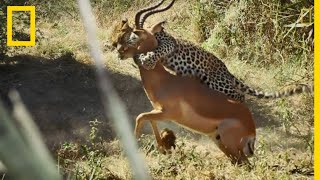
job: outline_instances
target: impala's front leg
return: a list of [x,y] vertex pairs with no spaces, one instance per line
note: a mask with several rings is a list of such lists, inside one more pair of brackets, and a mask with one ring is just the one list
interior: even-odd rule
[[158,145],[161,152],[161,148],[163,145],[156,123],[156,121],[160,121],[165,119],[165,114],[163,111],[159,110],[152,110],[152,111],[144,113],[141,113],[136,119],[135,134],[138,139],[140,136],[140,130],[144,121],[149,120],[151,124],[152,128],[154,134]]

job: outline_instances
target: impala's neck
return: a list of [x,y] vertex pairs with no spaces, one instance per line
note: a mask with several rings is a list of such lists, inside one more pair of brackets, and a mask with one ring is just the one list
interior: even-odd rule
[[139,67],[141,79],[145,90],[150,100],[154,102],[157,102],[158,99],[156,98],[155,91],[156,93],[158,89],[161,89],[161,86],[164,86],[168,80],[168,79],[172,78],[170,73],[165,70],[163,66],[159,61],[154,68],[155,69],[149,70],[147,70],[140,66]]
[[141,66],[139,66],[140,73],[142,81],[144,85],[148,85],[147,84],[152,86],[155,88],[156,88],[162,84],[160,83],[164,81],[169,78],[168,77],[172,76],[171,74],[164,69],[163,65],[159,62],[157,62],[156,66],[151,70],[147,70]]

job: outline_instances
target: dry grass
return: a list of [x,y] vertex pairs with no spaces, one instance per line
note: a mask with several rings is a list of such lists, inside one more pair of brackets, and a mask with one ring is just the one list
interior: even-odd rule
[[[166,29],[177,37],[182,37],[194,42],[204,42],[202,46],[222,58],[232,73],[251,86],[270,91],[279,90],[291,84],[300,83],[313,83],[313,48],[308,37],[309,29],[296,29],[287,35],[289,29],[283,26],[294,22],[300,14],[295,7],[289,8],[282,8],[283,4],[277,4],[267,0],[261,7],[256,1],[213,1],[209,3],[217,3],[219,5],[207,7],[194,0],[178,1],[171,10],[150,18],[146,24],[150,25],[165,18],[169,20]],[[182,130],[174,125],[162,125],[180,131],[177,136],[177,149],[170,155],[162,155],[155,149],[153,136],[147,135],[141,138],[141,152],[145,157],[148,163],[150,172],[154,179],[312,179],[313,175],[313,103],[311,95],[302,95],[284,99],[268,101],[249,98],[247,104],[253,112],[258,126],[258,138],[255,155],[251,160],[251,166],[235,166],[207,139]],[[66,177],[88,178],[93,174],[94,178],[117,179],[130,179],[131,175],[127,160],[123,155],[118,140],[108,141],[95,137],[89,137],[88,144],[76,143],[64,143],[55,153],[60,166]],[[86,63],[91,62],[86,45],[83,28],[76,12],[70,11],[65,17],[61,16],[51,19],[47,17],[39,20],[37,26],[42,35],[37,46],[21,49],[11,49],[10,55],[27,54],[49,58],[58,57],[67,52],[72,52],[77,60]],[[138,1],[132,6],[126,7],[122,6],[117,9],[106,8],[106,4],[96,5],[96,12],[100,28],[98,37],[107,44],[108,31],[112,23],[124,14],[132,20],[135,10],[145,1]],[[117,55],[105,48],[106,67],[112,72],[129,75],[135,78],[139,79],[138,71],[130,60],[122,61],[117,60]],[[300,40],[298,34],[303,34]],[[148,109],[141,109],[142,113]],[[66,14],[62,11],[58,14]]]
[[[141,138],[141,152],[145,157],[149,166],[149,170],[154,179],[170,179],[174,177],[176,179],[275,179],[293,179],[291,178],[306,179],[311,178],[313,174],[312,151],[302,151],[305,149],[296,144],[301,143],[299,138],[291,138],[288,136],[279,136],[280,131],[268,130],[258,130],[258,135],[259,139],[256,148],[255,157],[251,159],[251,165],[238,166],[230,163],[230,162],[209,139],[205,138],[195,139],[189,136],[178,136],[177,147],[171,154],[165,155],[159,153],[155,147],[154,141],[154,137],[148,135]],[[131,175],[127,160],[122,154],[117,140],[112,142],[104,144],[101,151],[107,154],[99,156],[99,164],[93,167],[100,168],[95,175],[96,178],[103,177],[116,177],[120,179],[130,179]],[[70,162],[73,166],[64,169],[73,176],[83,178],[91,174],[93,166],[91,161],[87,159],[75,159]],[[290,142],[282,142],[283,138],[290,139]],[[75,175],[76,172],[82,172],[82,174]],[[90,158],[90,155],[85,156]]]

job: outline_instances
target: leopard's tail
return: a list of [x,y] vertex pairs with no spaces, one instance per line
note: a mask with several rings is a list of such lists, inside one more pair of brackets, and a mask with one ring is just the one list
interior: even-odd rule
[[289,89],[276,92],[265,92],[256,90],[250,87],[239,80],[235,78],[235,83],[234,81],[237,90],[241,92],[240,93],[246,94],[257,97],[257,98],[272,99],[290,96],[297,94],[304,93],[312,93],[314,89],[307,85],[301,84],[295,85],[297,86]]

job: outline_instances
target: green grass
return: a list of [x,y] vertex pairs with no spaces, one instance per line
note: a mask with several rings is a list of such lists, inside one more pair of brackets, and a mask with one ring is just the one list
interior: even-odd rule
[[[166,29],[177,37],[189,40],[193,42],[201,42],[204,48],[214,53],[224,61],[232,73],[237,77],[244,80],[250,86],[267,91],[275,91],[299,83],[313,84],[313,50],[312,37],[309,37],[310,27],[295,28],[290,30],[286,25],[294,23],[299,19],[302,7],[311,9],[311,5],[303,1],[295,1],[295,3],[281,3],[277,1],[268,0],[264,1],[211,1],[204,4],[194,0],[178,1],[170,11],[165,12],[161,15],[151,17],[146,24],[150,25],[166,17],[168,21]],[[313,167],[313,95],[300,95],[283,99],[273,100],[260,100],[253,98],[248,98],[247,104],[254,114],[255,120],[258,124],[255,156],[250,159],[252,166],[233,166],[211,141],[204,137],[195,136],[191,133],[171,125],[177,132],[177,148],[171,155],[162,155],[156,150],[154,137],[150,135],[143,136],[140,141],[140,149],[147,161],[150,173],[154,179],[304,179],[312,179]],[[95,135],[98,124],[92,123],[87,143],[69,142],[62,142],[60,147],[53,152],[59,165],[61,173],[68,178],[86,179],[91,178],[122,179],[130,179],[132,175],[127,160],[124,155],[118,140],[106,140]],[[55,58],[71,51],[77,60],[91,64],[82,24],[77,13],[77,6],[70,1],[63,1],[67,5],[62,9],[53,2],[50,10],[39,2],[35,1],[39,6],[39,20],[36,26],[42,35],[36,47],[9,50],[8,55],[27,54],[49,58]],[[111,24],[125,15],[132,21],[135,10],[142,5],[144,1],[124,1],[109,1],[93,2],[99,25],[99,37],[103,43],[108,43],[107,39]],[[131,65],[132,61],[119,62],[116,58],[116,54],[105,49],[106,67],[113,72],[128,75],[139,78],[138,71]],[[309,21],[305,16],[302,21]],[[141,112],[148,110],[144,108]]]

